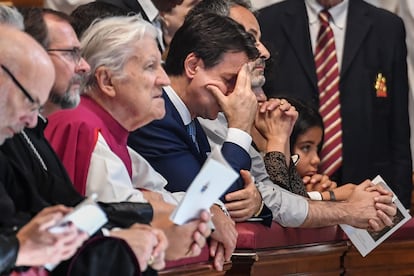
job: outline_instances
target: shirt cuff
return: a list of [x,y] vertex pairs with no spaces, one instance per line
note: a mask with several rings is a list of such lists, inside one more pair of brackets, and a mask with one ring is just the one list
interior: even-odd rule
[[111,235],[110,232],[111,231],[106,228],[101,228],[101,233],[102,231],[103,236],[108,237]]
[[248,153],[252,142],[252,137],[246,132],[242,130],[235,128],[229,128],[228,131],[227,135],[226,142],[231,142],[238,145],[243,148]]
[[218,206],[223,212],[225,215],[230,217],[230,215],[228,211],[223,202],[218,199],[219,200],[217,200],[213,203]]
[[323,200],[322,197],[321,193],[316,191],[311,191],[313,192],[308,192],[309,198],[312,200],[316,200],[320,201]]

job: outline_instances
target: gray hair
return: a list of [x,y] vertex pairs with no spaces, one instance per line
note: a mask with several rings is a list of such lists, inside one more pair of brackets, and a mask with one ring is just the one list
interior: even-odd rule
[[97,84],[94,75],[96,70],[101,66],[105,66],[111,70],[115,76],[123,78],[123,70],[124,66],[131,57],[136,54],[135,46],[137,41],[148,35],[156,40],[157,35],[157,31],[154,27],[139,16],[116,16],[95,20],[82,36],[81,43],[82,55],[90,65],[91,69],[86,78],[86,88],[90,88]]
[[252,5],[250,0],[226,0],[226,1],[230,7],[230,8],[234,6],[241,6],[251,11],[253,11]]
[[8,24],[17,28],[22,31],[24,30],[24,20],[22,15],[16,8],[7,6],[8,5],[0,4],[0,23],[7,24]]

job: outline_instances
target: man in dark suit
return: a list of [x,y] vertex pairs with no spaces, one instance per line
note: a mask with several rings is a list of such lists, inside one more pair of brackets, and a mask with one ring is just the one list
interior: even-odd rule
[[[251,88],[247,65],[248,61],[256,58],[258,53],[253,38],[247,34],[241,26],[226,17],[210,14],[203,14],[185,21],[183,26],[177,31],[171,43],[165,67],[171,81],[171,86],[164,88],[163,96],[165,100],[166,114],[164,118],[141,128],[130,135],[128,143],[133,149],[137,151],[160,173],[169,181],[165,189],[172,191],[185,191],[199,172],[208,155],[211,151],[205,134],[196,118],[198,116],[212,119],[216,118],[219,111],[223,110],[228,119],[231,133],[221,149],[224,157],[237,172],[250,169],[251,160],[247,151],[251,143],[250,131],[255,115],[257,103]],[[228,191],[245,190],[244,199],[234,200],[242,213],[246,210],[250,217],[264,210],[271,217],[269,209],[263,207],[261,197],[247,171],[243,171],[242,176]],[[225,245],[226,259],[230,258],[230,250]],[[195,134],[194,141],[189,133],[191,129]]]
[[[166,87],[163,96],[166,102],[166,116],[161,120],[152,122],[133,133],[129,139],[129,145],[142,154],[168,181],[166,188],[171,191],[185,191],[198,173],[211,150],[206,136],[196,118],[198,116],[212,119],[216,118],[219,111],[223,109],[229,119],[229,126],[242,141],[228,140],[221,149],[223,155],[236,171],[250,169],[251,162],[247,151],[243,142],[247,141],[246,145],[249,146],[251,141],[250,130],[253,121],[256,108],[256,101],[250,87],[247,83],[247,68],[241,66],[257,55],[257,50],[254,45],[254,41],[234,22],[219,16],[214,17],[236,33],[231,34],[206,16],[202,15],[186,23],[176,34],[172,42],[170,51],[166,61],[166,70],[171,79],[171,87]],[[240,178],[228,191],[235,191],[244,188],[244,181]],[[195,127],[196,141],[194,142],[188,132],[187,127],[191,122]],[[211,37],[207,38],[203,35],[203,31],[213,33]],[[202,19],[207,22],[195,22]]]
[[327,9],[333,18],[330,23],[334,33],[340,77],[339,84],[342,125],[342,166],[335,174],[339,183],[359,183],[367,178],[372,178],[379,174],[384,178],[406,207],[410,207],[411,189],[411,163],[409,137],[408,108],[408,86],[406,60],[405,30],[402,20],[394,14],[372,6],[360,0],[288,0],[263,9],[259,15],[263,40],[267,43],[274,59],[268,71],[265,91],[269,97],[286,95],[304,100],[318,107],[319,103],[316,68],[314,59],[317,31],[319,27],[318,14],[322,9]]

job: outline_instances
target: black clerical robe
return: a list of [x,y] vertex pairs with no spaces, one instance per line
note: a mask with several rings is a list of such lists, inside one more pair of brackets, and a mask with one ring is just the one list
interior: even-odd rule
[[[0,188],[0,210],[2,214],[0,218],[0,226],[5,230],[14,231],[26,223],[36,214],[45,207],[60,204],[68,206],[74,206],[84,198],[73,188],[71,181],[59,159],[45,138],[43,132],[47,122],[40,117],[37,127],[33,129],[26,129],[21,133],[6,141],[0,148],[0,180],[2,184]],[[149,223],[152,219],[152,207],[146,203],[139,203],[123,202],[121,203],[99,203],[106,213],[111,224],[106,227],[127,227],[136,222],[141,223]]]

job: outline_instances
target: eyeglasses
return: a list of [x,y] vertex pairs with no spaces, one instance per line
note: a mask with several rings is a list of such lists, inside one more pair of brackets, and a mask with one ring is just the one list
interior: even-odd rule
[[73,49],[47,49],[48,52],[54,52],[52,51],[59,52],[63,52],[69,54],[72,59],[75,63],[75,64],[79,64],[79,63],[81,59],[81,52],[80,48],[76,47],[71,48]]
[[38,103],[37,101],[33,99],[33,98],[30,94],[22,85],[15,77],[6,66],[2,65],[1,66],[1,67],[11,79],[13,82],[20,90],[32,104]]

